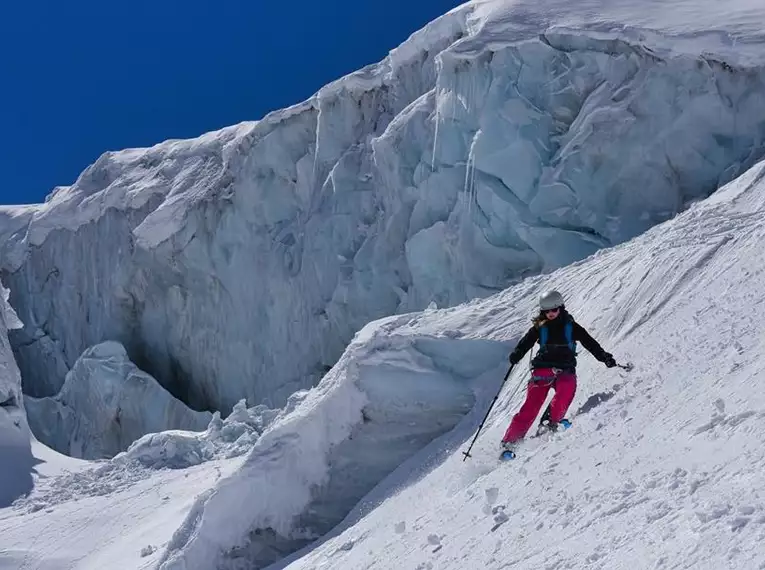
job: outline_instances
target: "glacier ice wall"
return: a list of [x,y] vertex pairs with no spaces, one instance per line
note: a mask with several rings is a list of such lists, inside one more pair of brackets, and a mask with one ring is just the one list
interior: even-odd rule
[[97,459],[112,457],[146,434],[174,429],[194,431],[204,431],[212,418],[212,413],[192,411],[161,387],[154,378],[138,369],[129,359],[123,346],[116,342],[108,341],[87,349],[67,374],[63,387],[55,397],[26,397],[26,409],[30,427],[39,438],[61,453],[85,459]]
[[12,338],[27,393],[42,397],[57,393],[69,368],[86,348],[107,339],[123,343],[133,361],[193,408],[229,410],[240,399],[279,407],[293,391],[313,385],[335,362],[355,331],[378,316],[422,308],[432,302],[442,306],[490,294],[525,276],[545,272],[632,237],[710,193],[762,156],[765,128],[764,72],[755,64],[732,64],[696,53],[656,50],[631,38],[558,30],[517,33],[511,25],[472,27],[466,10],[458,10],[431,24],[383,61],[328,86],[306,102],[264,118],[189,141],[170,141],[154,148],[105,154],[71,187],[57,190],[44,206],[1,212],[2,278],[12,287],[12,302],[26,326]]

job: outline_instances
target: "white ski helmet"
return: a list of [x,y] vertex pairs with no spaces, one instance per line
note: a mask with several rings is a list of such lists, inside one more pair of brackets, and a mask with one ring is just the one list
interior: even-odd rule
[[540,296],[539,301],[539,306],[541,310],[549,310],[561,307],[564,305],[564,300],[562,296],[558,291],[554,290],[550,290],[545,292]]

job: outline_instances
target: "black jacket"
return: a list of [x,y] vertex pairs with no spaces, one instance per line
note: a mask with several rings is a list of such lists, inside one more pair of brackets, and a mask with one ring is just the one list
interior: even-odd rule
[[[571,316],[564,309],[558,317],[543,324],[548,330],[547,342],[532,360],[532,368],[557,368],[570,371],[574,371],[576,367],[576,355],[569,346],[565,334],[565,324],[569,319],[573,324],[572,334],[574,342],[579,342],[598,360],[605,363],[612,358],[585,329],[575,322]],[[540,338],[540,326],[534,325],[518,343],[510,356],[510,362],[514,364],[518,363]]]

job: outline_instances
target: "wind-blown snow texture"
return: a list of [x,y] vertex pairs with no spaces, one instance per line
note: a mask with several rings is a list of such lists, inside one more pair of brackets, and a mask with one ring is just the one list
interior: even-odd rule
[[[411,395],[417,377],[431,399],[435,386],[444,386],[447,400],[459,402],[451,387],[471,385],[478,395],[477,405],[448,434],[432,442],[409,462],[392,461],[386,469],[398,468],[375,488],[327,538],[271,568],[307,569],[468,568],[762,568],[765,563],[765,450],[758,435],[765,417],[765,397],[752,387],[760,376],[763,355],[761,275],[765,272],[765,163],[761,163],[713,197],[635,240],[543,277],[532,278],[493,297],[450,309],[394,317],[366,326],[331,373],[295,409],[264,434],[241,469],[201,498],[162,558],[161,570],[263,567],[262,554],[312,538],[303,522],[318,515],[312,503],[346,466],[332,459],[334,451],[349,443],[375,456],[377,437],[362,433],[366,411],[376,409],[381,396],[399,396],[415,410],[420,404]],[[528,379],[527,369],[513,373],[468,463],[461,456],[498,387],[506,366],[504,344],[526,331],[540,291],[552,285],[561,288],[574,315],[621,361],[634,360],[638,367],[629,375],[606,369],[592,358],[581,358],[579,394],[573,405],[574,429],[560,435],[531,441],[520,448],[518,461],[498,463],[498,442],[522,398],[513,388]],[[397,383],[401,369],[418,370],[408,382]],[[391,415],[406,425],[410,417],[391,406]],[[431,415],[426,411],[410,419],[427,424]],[[444,374],[433,387],[427,378]],[[375,397],[363,398],[366,389],[377,391]]]
[[117,342],[106,342],[88,349],[81,355],[67,375],[64,385],[56,396],[38,399],[31,397],[26,398],[26,409],[30,426],[38,438],[60,453],[87,459],[98,459],[115,456],[143,435],[173,429],[203,431],[213,417],[209,412],[195,412],[176,399],[160,386],[154,378],[138,369],[128,358],[124,348]]
[[548,271],[630,238],[706,196],[762,157],[765,127],[764,73],[753,46],[761,39],[751,22],[760,12],[743,4],[676,3],[639,10],[623,1],[583,8],[570,2],[493,2],[466,4],[427,26],[384,60],[326,87],[306,102],[264,118],[187,141],[169,141],[153,148],[105,154],[70,187],[57,189],[42,206],[0,210],[2,277],[12,290],[12,302],[26,326],[11,336],[27,394],[38,397],[55,395],[82,351],[107,339],[121,342],[137,365],[194,408],[229,410],[240,398],[278,408],[293,391],[313,385],[338,359],[353,334],[372,319],[436,304],[443,307],[500,290],[522,277]]

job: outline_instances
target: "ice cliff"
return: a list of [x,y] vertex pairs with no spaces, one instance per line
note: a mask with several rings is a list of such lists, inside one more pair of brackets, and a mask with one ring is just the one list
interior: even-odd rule
[[26,327],[10,335],[28,395],[53,397],[83,351],[108,339],[123,344],[131,360],[192,408],[228,411],[242,398],[277,408],[296,390],[314,385],[339,357],[354,333],[372,319],[436,304],[441,307],[496,292],[525,276],[546,272],[634,236],[706,196],[762,157],[765,132],[765,74],[759,60],[731,57],[722,32],[703,44],[700,29],[665,29],[658,15],[651,33],[617,25],[620,18],[579,29],[574,10],[554,1],[543,10],[520,2],[482,2],[462,6],[422,29],[383,60],[325,87],[307,101],[263,118],[189,140],[104,155],[70,187],[58,188],[43,205],[0,209],[1,277],[12,290],[11,301]]
[[[300,105],[192,140],[105,154],[70,187],[56,189],[42,205],[0,209],[0,274],[24,328],[9,333],[37,432],[51,445],[90,457],[113,453],[144,432],[168,427],[150,422],[174,409],[190,422],[209,414],[189,411],[147,380],[158,400],[147,418],[135,393],[125,399],[129,413],[102,397],[140,369],[193,409],[219,409],[204,430],[146,434],[90,475],[96,481],[127,466],[143,473],[238,458],[207,482],[175,533],[153,562],[165,569],[263,567],[323,536],[338,557],[399,549],[402,559],[426,543],[442,549],[439,536],[417,527],[418,546],[388,522],[383,548],[360,548],[365,533],[340,544],[333,540],[387,498],[410,500],[417,521],[437,505],[430,524],[442,529],[444,511],[432,499],[461,494],[464,472],[433,480],[427,474],[462,458],[450,456],[475,428],[505,369],[508,346],[525,329],[545,273],[675,218],[633,242],[570,265],[552,277],[618,348],[663,357],[645,360],[645,402],[638,407],[634,445],[667,408],[649,401],[656,390],[670,390],[662,401],[687,401],[688,418],[710,402],[708,392],[690,389],[709,376],[722,391],[719,363],[701,358],[693,368],[672,343],[690,330],[729,329],[703,338],[706,356],[721,348],[731,375],[741,368],[742,347],[725,341],[757,328],[757,317],[730,320],[731,309],[759,303],[756,287],[734,287],[757,275],[740,251],[759,252],[762,165],[742,172],[762,157],[765,128],[762,10],[744,0],[655,2],[482,0],[460,7],[420,31],[383,61],[333,83]],[[19,371],[11,358],[5,333],[20,324],[8,304],[0,306],[0,507],[30,489],[32,460],[21,401]],[[615,441],[612,464],[572,448],[571,474],[605,464],[619,484],[639,465],[665,469],[675,450],[688,451],[688,438],[763,415],[760,408],[727,417],[719,411],[706,426],[688,422],[679,433],[674,409],[654,437],[681,434],[662,461],[645,463],[619,443],[621,411],[610,407],[602,425],[584,418],[581,433],[593,450]],[[521,559],[534,558],[551,512],[525,491],[516,497],[525,512],[543,513]],[[665,509],[624,518],[623,490],[614,488],[606,517],[623,517],[621,529],[656,523]],[[721,515],[716,506],[686,503],[676,509],[705,523]],[[461,497],[449,517],[473,521],[477,505]],[[464,540],[443,545],[457,567],[464,567]],[[739,301],[721,309],[711,302],[733,286]],[[586,511],[572,513],[591,535],[602,535]],[[451,305],[506,289],[454,309],[407,313],[425,307]],[[514,406],[507,394],[495,410],[505,419]],[[472,550],[493,557],[496,540],[486,533],[485,547]],[[738,180],[702,204],[696,204],[733,178]],[[573,548],[584,565],[599,557]],[[752,355],[743,368],[749,376],[759,370]],[[576,504],[594,504],[585,485]],[[480,446],[487,455],[493,437],[486,434]],[[748,523],[724,526],[725,537]],[[505,480],[489,473],[495,492]],[[126,416],[142,427],[127,433]],[[103,361],[95,367],[83,363],[95,354]],[[703,445],[697,457],[715,457]]]

